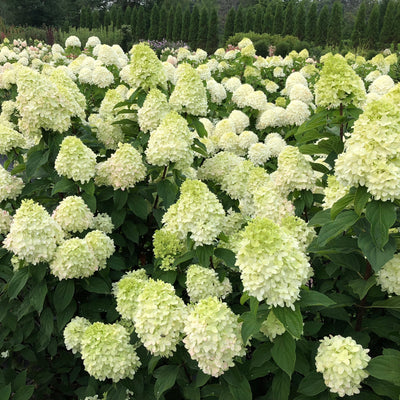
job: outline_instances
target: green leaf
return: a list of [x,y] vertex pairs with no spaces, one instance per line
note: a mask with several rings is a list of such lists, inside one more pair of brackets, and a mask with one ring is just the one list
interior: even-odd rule
[[252,394],[250,385],[246,377],[242,373],[236,365],[224,373],[222,377],[229,387],[229,390],[234,400],[252,400]]
[[272,357],[275,362],[279,368],[286,372],[289,377],[291,376],[294,370],[296,359],[296,347],[295,342],[291,334],[286,331],[284,334],[274,339],[274,345],[271,351]]
[[10,398],[11,392],[11,384],[8,384],[8,385],[1,388],[0,393],[0,400],[8,400]]
[[125,209],[117,210],[116,209],[112,211],[111,215],[112,221],[114,225],[115,229],[119,228],[124,222],[126,214],[126,210]]
[[193,259],[195,252],[194,251],[190,251],[182,255],[175,259],[174,263],[172,264],[172,268],[174,268],[181,264]]
[[263,321],[258,320],[256,314],[252,312],[246,312],[241,315],[241,320],[242,318],[243,322],[241,329],[241,333],[242,337],[244,343],[246,343],[248,339],[254,335],[259,332],[262,322]]
[[99,277],[93,276],[82,281],[82,287],[89,292],[93,293],[104,294],[110,294],[111,292],[111,284],[107,282],[103,279]]
[[204,245],[202,246],[198,246],[195,250],[195,254],[199,261],[200,265],[206,268],[210,268],[210,259],[211,259],[213,255],[214,247],[213,245]]
[[76,185],[73,181],[68,179],[64,177],[61,178],[61,179],[57,181],[52,190],[51,194],[52,196],[57,193],[71,193],[71,194],[76,192]]
[[92,180],[86,183],[80,184],[80,186],[84,192],[85,192],[90,195],[94,195],[95,191],[95,187],[96,188],[94,183]]
[[190,386],[183,386],[185,387],[181,387],[183,394],[184,398],[188,400],[200,400],[201,398],[200,393],[200,389],[196,387]]
[[367,204],[366,209],[366,219],[370,222],[371,226],[370,233],[373,241],[378,249],[382,250],[385,245],[389,239],[389,228],[393,225],[396,220],[396,207],[393,203],[389,202],[385,202],[374,200]]
[[321,228],[318,238],[319,245],[323,246],[327,244],[331,240],[355,224],[359,217],[354,211],[342,211],[336,218],[335,220],[328,223]]
[[368,292],[376,283],[376,278],[375,276],[371,276],[368,280],[360,279],[353,280],[349,281],[349,285],[354,292],[358,295],[360,299],[362,299],[366,296]]
[[374,302],[371,307],[376,308],[380,308],[399,309],[400,311],[400,296],[394,296],[384,300],[382,300]]
[[311,219],[308,224],[311,226],[313,226],[318,227],[323,226],[328,223],[332,222],[330,211],[329,209],[321,211],[320,211],[314,215]]
[[124,191],[119,189],[114,191],[114,197],[113,195],[114,204],[117,210],[121,210],[124,206],[126,203],[128,199],[128,192],[129,191],[125,190]]
[[365,383],[372,388],[375,393],[380,396],[387,396],[391,399],[393,399],[398,400],[400,396],[400,387],[398,387],[388,383],[387,381],[383,381],[370,377],[369,377],[367,381]]
[[273,313],[280,321],[285,327],[285,328],[292,336],[296,338],[300,338],[303,332],[303,320],[299,305],[298,307],[297,305],[294,312],[291,308],[285,307],[277,307],[273,308]]
[[49,155],[49,151],[47,150],[38,150],[40,151],[36,151],[29,155],[26,164],[26,171],[28,178],[29,178],[33,177],[38,168],[42,166],[47,163]]
[[278,371],[275,375],[272,382],[272,395],[274,400],[288,400],[290,392],[290,376],[286,375],[283,371]]
[[359,247],[367,258],[375,272],[378,272],[382,266],[386,264],[393,256],[397,248],[395,239],[390,235],[389,240],[381,251],[375,244],[369,232],[364,232],[359,235],[358,242]]
[[47,282],[43,281],[33,286],[32,289],[30,293],[30,303],[35,310],[40,314],[43,308],[44,301],[47,293],[48,292],[46,283]]
[[383,355],[374,358],[370,361],[367,367],[367,371],[374,377],[382,380],[387,381],[400,387],[400,356],[390,355]]
[[82,192],[81,196],[89,208],[93,213],[95,213],[97,208],[97,204],[96,197],[86,192]]
[[178,192],[178,190],[177,186],[168,180],[166,179],[165,179],[157,183],[157,192],[159,196],[163,201],[163,205],[167,208],[174,203]]
[[364,209],[370,197],[370,195],[367,190],[368,189],[364,186],[359,186],[356,191],[354,201],[354,209],[357,214],[360,215]]
[[298,392],[307,396],[313,396],[317,395],[327,389],[322,376],[320,373],[314,371],[304,377],[300,383],[298,388]]
[[29,400],[32,396],[34,392],[34,386],[32,385],[27,385],[29,386],[24,386],[19,388],[15,393],[13,399],[14,400]]
[[190,115],[188,115],[187,118],[189,125],[189,126],[193,127],[201,138],[203,137],[207,137],[208,135],[207,131],[204,126],[202,122],[200,122],[198,118],[194,116]]
[[8,294],[10,298],[11,299],[12,299],[16,298],[21,291],[25,286],[28,280],[29,276],[29,268],[28,270],[27,266],[16,271],[13,276],[9,284],[8,289]]
[[150,375],[152,374],[154,370],[161,358],[160,356],[152,356],[149,361],[148,366],[148,374]]
[[64,310],[70,303],[74,295],[75,289],[74,281],[70,279],[66,279],[68,280],[63,280],[58,283],[55,290],[53,299],[55,308],[58,313]]
[[150,211],[149,206],[149,204],[147,200],[140,196],[135,194],[130,194],[132,195],[129,195],[128,203],[127,203],[129,208],[135,215],[144,220],[146,220],[147,217]]
[[198,388],[203,386],[208,382],[211,377],[210,375],[206,374],[200,370],[198,370],[197,374],[196,372],[195,383],[195,387],[199,387]]
[[123,224],[122,229],[122,230],[126,237],[130,240],[135,243],[139,243],[139,232],[137,227],[135,223],[131,221],[128,220]]
[[108,391],[106,396],[107,400],[125,400],[127,395],[126,394],[126,388],[121,384],[114,384],[112,388]]
[[300,297],[300,302],[299,302],[301,307],[317,306],[321,306],[328,307],[335,304],[335,302],[327,296],[315,290],[301,290]]
[[154,372],[154,376],[156,380],[154,387],[154,393],[157,400],[161,397],[163,393],[174,386],[178,373],[179,369],[179,365],[166,365],[159,368]]
[[354,193],[348,193],[333,204],[331,210],[331,219],[335,219],[338,214],[354,201],[355,195]]
[[227,266],[231,268],[235,268],[236,258],[236,256],[234,252],[228,249],[221,248],[217,248],[214,252],[214,255],[219,258],[223,260]]

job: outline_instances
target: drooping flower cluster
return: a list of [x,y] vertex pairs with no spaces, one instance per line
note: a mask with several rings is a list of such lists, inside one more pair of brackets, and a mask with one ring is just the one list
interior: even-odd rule
[[194,240],[196,246],[206,244],[212,244],[221,231],[221,225],[225,216],[224,210],[216,195],[212,193],[204,183],[197,180],[186,180],[181,187],[181,194],[179,200],[169,208],[163,217],[164,229],[168,232],[175,234],[179,239],[184,240],[190,232],[191,240]]
[[71,350],[73,354],[80,353],[81,351],[81,344],[84,333],[87,328],[91,325],[90,321],[85,318],[77,316],[72,319],[66,326],[63,333],[65,346],[66,346],[67,350]]
[[392,259],[387,262],[379,271],[377,274],[377,283],[383,288],[381,289],[391,294],[400,295],[400,254],[395,254]]
[[0,154],[5,154],[14,148],[19,147],[25,147],[26,142],[22,134],[21,134],[15,130],[0,121]]
[[52,260],[56,251],[57,245],[61,243],[63,239],[63,231],[56,221],[52,219],[43,206],[40,205],[32,200],[23,200],[20,207],[15,214],[10,229],[10,231],[3,243],[4,247],[15,254],[21,259],[29,263],[36,264],[43,261],[48,262]]
[[312,270],[303,251],[299,248],[299,244],[289,231],[268,219],[262,218],[255,218],[248,224],[243,233],[236,257],[236,263],[240,269],[242,282],[245,290],[260,301],[265,300],[267,304],[274,306],[281,306],[294,307],[294,302],[298,299],[301,285],[305,284],[312,274]]
[[124,144],[120,143],[115,153],[105,161],[98,164],[96,168],[96,173],[95,182],[99,185],[112,186],[115,190],[119,189],[123,190],[134,187],[136,183],[146,178],[146,168],[143,163],[141,155],[133,146],[128,143]]
[[0,233],[1,235],[5,235],[9,233],[10,227],[12,222],[12,218],[8,212],[8,211],[1,209],[0,210]]
[[268,337],[270,341],[274,340],[276,336],[279,336],[283,334],[286,330],[284,326],[281,322],[275,315],[272,310],[271,310],[268,315],[267,319],[263,322],[260,328],[260,332],[261,332],[266,336]]
[[351,337],[344,337],[337,335],[332,337],[326,337],[321,341],[316,358],[316,370],[323,374],[325,384],[329,387],[331,392],[336,393],[341,397],[354,395],[360,393],[361,381],[365,379],[369,374],[365,370],[370,360],[368,354],[369,350],[356,343]]
[[104,213],[100,213],[95,216],[92,221],[92,225],[89,227],[93,229],[101,231],[107,234],[111,234],[114,229],[114,225],[111,218],[108,214]]
[[199,301],[191,310],[186,320],[184,331],[187,336],[182,340],[192,359],[196,360],[200,369],[205,373],[212,376],[217,377],[221,375],[227,370],[234,365],[233,358],[244,354],[244,347],[241,335],[241,326],[236,315],[232,312],[226,304],[214,297],[209,297]]
[[14,176],[1,165],[0,166],[0,202],[7,199],[16,199],[20,194],[24,186],[24,184],[21,178]]
[[155,257],[161,259],[161,264],[160,268],[164,270],[169,270],[173,269],[172,265],[176,257],[180,254],[185,250],[184,242],[180,239],[173,233],[167,231],[163,229],[160,229],[155,232],[153,236],[153,250]]
[[202,299],[209,297],[216,297],[220,299],[224,299],[232,291],[232,287],[228,278],[225,277],[223,281],[220,281],[215,271],[209,268],[205,268],[199,265],[194,264],[189,267],[187,271],[186,281],[187,291],[188,294],[192,303],[198,302]]

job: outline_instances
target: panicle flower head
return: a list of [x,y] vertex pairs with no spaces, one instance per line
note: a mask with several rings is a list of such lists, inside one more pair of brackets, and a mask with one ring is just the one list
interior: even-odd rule
[[233,124],[235,128],[236,134],[240,134],[242,132],[249,126],[250,122],[249,118],[246,114],[239,110],[233,110],[230,114],[228,118]]
[[64,198],[54,211],[52,216],[55,220],[62,228],[64,230],[68,232],[81,232],[89,228],[93,221],[93,215],[92,213],[82,198],[78,196],[69,196]]
[[70,36],[66,39],[65,43],[65,47],[81,47],[81,43],[78,37],[76,36]]
[[387,262],[379,271],[377,274],[377,283],[383,288],[381,289],[391,294],[400,295],[400,254],[395,254],[392,259]]
[[181,254],[185,250],[185,246],[183,240],[179,239],[176,235],[163,229],[159,229],[154,233],[153,238],[153,250],[155,257],[161,259],[161,269],[166,270],[173,270],[172,265],[176,257]]
[[109,325],[100,322],[96,322],[85,329],[81,342],[81,352],[84,365],[87,372],[96,379],[100,380],[111,379],[115,382],[127,378],[132,379],[136,371],[140,367],[141,363],[134,346],[130,344],[130,337],[128,332],[122,325],[116,324]]
[[181,187],[181,193],[177,202],[170,207],[163,217],[163,221],[166,231],[176,234],[179,239],[184,240],[190,232],[190,236],[194,241],[196,246],[206,244],[212,244],[221,231],[221,225],[224,219],[225,215],[224,209],[215,194],[213,194],[203,182],[196,180],[186,180]]
[[1,165],[0,166],[0,202],[7,199],[16,199],[20,194],[24,186],[24,184],[21,178],[14,176]]
[[81,344],[84,333],[87,328],[91,325],[90,321],[85,318],[77,316],[72,319],[66,326],[63,333],[65,346],[66,346],[67,350],[71,350],[73,354],[80,353],[81,351]]
[[114,77],[112,73],[106,68],[102,66],[98,66],[93,70],[92,77],[92,83],[100,88],[105,88],[109,86],[113,83],[114,83]]
[[223,85],[217,82],[214,79],[210,78],[212,79],[207,80],[207,89],[210,94],[211,98],[211,102],[218,104],[222,104],[223,100],[225,100],[227,96],[226,91]]
[[224,278],[222,282],[219,280],[218,276],[214,270],[209,268],[205,268],[199,265],[194,264],[188,267],[186,279],[187,292],[192,303],[196,303],[205,298],[214,296],[220,299],[224,299],[232,291],[232,287],[228,278]]
[[169,102],[172,108],[179,112],[186,112],[189,114],[203,116],[207,114],[207,97],[205,88],[199,75],[189,64],[183,63],[178,66],[177,72],[178,80],[174,89],[170,97]]
[[55,161],[55,168],[59,175],[64,176],[75,181],[79,181],[83,183],[87,182],[95,176],[96,159],[96,155],[89,147],[85,146],[81,140],[74,136],[67,136],[63,141],[61,145],[60,150]]
[[274,306],[290,307],[294,309],[294,303],[299,297],[301,285],[305,284],[313,273],[306,256],[300,249],[297,241],[288,230],[265,218],[256,218],[250,222],[244,230],[236,257],[236,261],[241,273],[241,278],[245,291],[260,301],[265,300],[267,304]]
[[238,143],[241,149],[246,150],[248,150],[252,145],[257,143],[258,141],[258,136],[254,132],[246,130],[241,133],[240,134],[238,138]]
[[308,225],[304,220],[296,216],[290,215],[288,214],[281,219],[280,224],[283,227],[298,241],[300,249],[305,252],[307,248],[311,243],[316,236],[316,233],[313,227]]
[[271,310],[268,315],[267,319],[263,322],[260,328],[260,332],[261,332],[266,336],[268,337],[271,342],[275,339],[276,336],[279,336],[283,334],[286,330],[284,326]]
[[245,108],[243,107],[249,106],[248,98],[250,95],[254,93],[254,89],[251,85],[247,84],[243,84],[237,88],[233,93],[232,97],[232,101],[240,108]]
[[254,165],[259,166],[263,165],[267,162],[270,157],[270,150],[268,146],[263,143],[255,143],[250,146],[248,152],[248,156],[249,160],[251,160]]
[[98,230],[95,230],[90,232],[86,235],[84,240],[92,251],[95,257],[98,268],[101,269],[106,266],[106,260],[114,253],[115,249],[114,243],[112,239],[103,232]]
[[234,365],[233,359],[237,356],[242,356],[245,352],[241,334],[241,325],[238,321],[238,317],[230,310],[228,306],[216,297],[208,297],[199,301],[196,305],[191,308],[190,313],[186,319],[184,330],[186,337],[182,340],[192,359],[196,360],[200,369],[206,374],[216,377],[221,375]]
[[8,211],[1,209],[0,210],[0,235],[6,235],[9,233],[11,224],[12,222],[12,218],[8,212]]
[[287,107],[285,113],[287,124],[299,126],[303,124],[307,120],[311,114],[307,104],[299,100],[292,100]]
[[56,251],[57,245],[63,241],[63,231],[56,221],[53,220],[43,206],[42,206],[30,199],[22,201],[21,205],[15,214],[10,229],[10,231],[3,243],[4,247],[15,254],[22,260],[35,265],[40,262],[48,262],[52,260]]
[[271,157],[278,157],[282,150],[288,145],[279,133],[274,132],[269,134],[265,137],[264,143],[266,144],[270,151]]
[[387,93],[391,89],[395,86],[395,84],[392,78],[388,75],[381,75],[381,76],[374,80],[368,89],[370,93],[375,93],[379,95],[383,95]]
[[92,225],[89,227],[92,229],[101,231],[108,234],[112,233],[114,229],[114,225],[111,218],[108,214],[104,213],[99,213],[94,217],[92,221]]
[[[14,148],[19,147],[23,148],[26,144],[25,139],[22,134],[18,132],[11,127],[1,122],[0,119],[0,154],[5,154]],[[4,101],[3,104],[4,106]]]
[[99,185],[113,186],[114,190],[120,189],[123,190],[134,187],[136,183],[146,178],[146,168],[143,163],[141,155],[133,146],[128,143],[123,144],[119,143],[118,148],[114,154],[104,162],[97,164],[95,182]]
[[361,381],[365,379],[370,374],[365,370],[371,358],[368,355],[369,350],[365,349],[350,337],[345,338],[340,335],[323,338],[318,348],[317,355],[315,359],[317,372],[322,372],[325,384],[329,387],[331,392],[336,393],[341,397],[354,395],[360,393]]
[[338,180],[335,175],[329,175],[327,178],[327,185],[324,189],[324,198],[323,209],[327,209],[332,207],[334,203],[347,194],[350,188],[350,187],[342,185]]
[[138,296],[134,324],[135,322],[135,331],[145,347],[155,356],[170,357],[175,350],[182,337],[182,333],[186,316],[186,307],[181,298],[176,295],[174,288],[171,284],[158,280],[149,279],[145,284]]
[[96,134],[97,139],[108,149],[115,149],[119,146],[117,145],[124,140],[124,134],[122,130],[120,125],[116,124],[112,124],[115,120],[112,118],[104,118],[98,114],[91,114],[88,119],[89,124],[94,130]]

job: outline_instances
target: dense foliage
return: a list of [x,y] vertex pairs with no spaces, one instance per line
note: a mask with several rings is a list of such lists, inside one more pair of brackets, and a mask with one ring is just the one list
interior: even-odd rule
[[398,55],[381,53],[369,61],[354,55],[327,54],[317,63],[305,50],[285,56],[257,57],[253,43],[245,37],[236,48],[218,50],[213,54],[185,49],[163,51],[161,61],[147,44],[135,44],[127,55],[118,45],[109,46],[92,36],[84,46],[76,36],[70,36],[64,46],[5,41],[0,47],[0,156],[0,318],[0,399],[121,399],[320,400],[340,398],[398,400],[400,393],[400,313],[399,214],[400,94]]

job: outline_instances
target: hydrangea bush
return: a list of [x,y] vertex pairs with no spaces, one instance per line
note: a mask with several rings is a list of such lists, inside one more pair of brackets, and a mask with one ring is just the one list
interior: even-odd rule
[[327,54],[316,62],[306,50],[286,56],[258,57],[250,40],[245,39],[233,50],[218,49],[214,54],[181,48],[164,63],[145,42],[134,46],[126,55],[119,46],[102,45],[97,38],[90,38],[83,52],[78,37],[70,37],[65,44],[23,50],[6,42],[0,45],[0,338],[0,399],[98,399],[323,400],[352,397],[362,400],[398,400],[400,395],[400,217],[400,84],[393,80],[392,66],[397,63],[397,55],[377,56],[367,62],[362,57]]

